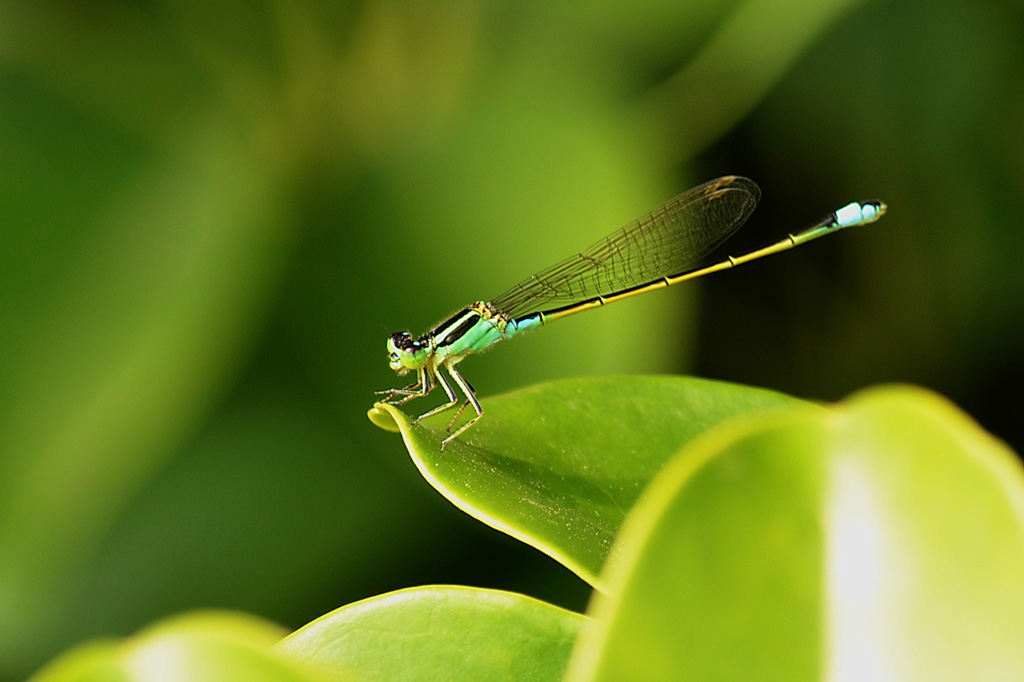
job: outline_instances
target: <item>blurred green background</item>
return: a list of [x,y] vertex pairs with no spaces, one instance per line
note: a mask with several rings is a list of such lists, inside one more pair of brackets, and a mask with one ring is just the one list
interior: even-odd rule
[[769,242],[854,199],[883,198],[891,208],[885,220],[730,272],[567,320],[462,366],[483,396],[549,379],[585,374],[687,372],[831,401],[869,384],[906,380],[943,392],[1018,451],[1023,447],[1024,320],[1024,6],[1019,2],[798,0],[585,2],[103,1],[5,0],[0,6],[0,680],[18,680],[73,643],[98,635],[125,634],[162,615],[197,607],[233,607],[296,627],[344,603],[393,589],[438,581],[512,589],[581,610],[588,589],[553,561],[465,518],[418,478],[397,436],[374,429],[365,416],[375,390],[399,385],[384,356],[386,333],[404,328],[419,334],[464,304],[488,298],[705,179],[734,172],[759,182],[765,197],[742,236],[752,246]]

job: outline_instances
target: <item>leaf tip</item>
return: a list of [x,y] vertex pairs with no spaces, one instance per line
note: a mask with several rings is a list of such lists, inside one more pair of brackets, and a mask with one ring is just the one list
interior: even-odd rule
[[376,426],[386,431],[393,432],[400,432],[398,410],[389,404],[377,402],[367,412],[368,419]]

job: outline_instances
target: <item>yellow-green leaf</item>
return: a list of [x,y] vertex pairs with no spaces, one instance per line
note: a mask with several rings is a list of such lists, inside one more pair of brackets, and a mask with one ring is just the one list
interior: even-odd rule
[[340,677],[369,682],[456,680],[478,680],[518,682],[524,680],[561,680],[577,635],[586,617],[521,595],[498,591],[455,586],[428,586],[389,593],[340,608],[297,631],[282,642],[279,649],[303,661],[313,661],[326,672]]
[[659,476],[624,528],[606,575],[610,596],[596,595],[590,612],[600,624],[577,644],[570,680],[588,680],[1024,680],[1024,477],[1011,452],[944,400],[918,389],[887,388],[865,392],[823,413],[808,411],[726,427],[684,449]]
[[389,405],[378,405],[369,415],[376,424],[386,423],[388,416],[400,429],[413,460],[428,481],[457,506],[478,519],[549,554],[589,582],[598,585],[598,576],[621,524],[645,487],[672,454],[694,437],[721,422],[740,415],[780,410],[807,403],[773,392],[719,382],[684,377],[650,376],[643,377],[585,378],[546,383],[485,400],[483,419],[440,452],[440,441],[455,409],[413,426],[403,411]]

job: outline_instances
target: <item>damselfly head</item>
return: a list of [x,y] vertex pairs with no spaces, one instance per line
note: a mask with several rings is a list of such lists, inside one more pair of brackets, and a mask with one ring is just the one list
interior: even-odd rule
[[416,341],[409,332],[395,332],[388,337],[387,345],[390,367],[401,375],[411,370],[418,370],[424,366],[428,353],[428,344],[421,339]]

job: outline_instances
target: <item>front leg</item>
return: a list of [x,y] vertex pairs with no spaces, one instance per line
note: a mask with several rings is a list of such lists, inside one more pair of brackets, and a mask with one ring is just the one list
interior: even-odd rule
[[422,386],[419,392],[412,391],[403,398],[392,403],[396,405],[402,405],[415,398],[426,396],[433,390],[435,384],[431,379],[432,373],[425,368],[419,370],[420,376],[418,384]]
[[391,396],[399,394],[419,393],[420,391],[421,381],[418,379],[417,381],[402,388],[378,390],[373,392],[376,395],[386,395],[390,396],[383,401],[386,402]]
[[[401,405],[415,398],[426,396],[432,391],[433,385],[425,368],[418,370],[418,380],[412,384],[400,389],[393,389],[382,391],[377,391],[376,394],[388,394],[382,401],[395,405]],[[397,396],[405,396],[398,400],[392,400]]]

